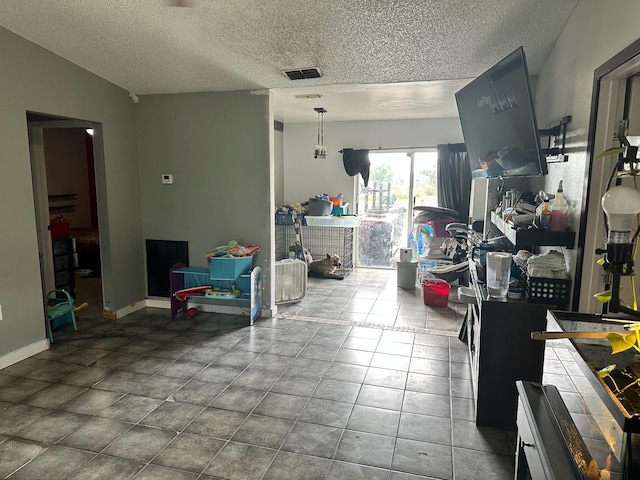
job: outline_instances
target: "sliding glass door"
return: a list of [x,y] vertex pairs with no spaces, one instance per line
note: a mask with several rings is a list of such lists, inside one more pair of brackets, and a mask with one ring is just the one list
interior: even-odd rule
[[417,205],[437,206],[437,152],[434,148],[420,151],[388,151],[370,152],[369,156],[371,164],[369,181],[366,188],[360,177],[358,201],[358,213],[360,220],[360,226],[358,230],[357,255],[356,267],[393,268],[398,260],[399,250],[408,246],[409,236],[413,228],[413,207]]

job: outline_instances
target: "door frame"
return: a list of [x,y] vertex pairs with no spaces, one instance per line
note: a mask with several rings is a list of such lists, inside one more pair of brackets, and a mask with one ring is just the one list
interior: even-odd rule
[[96,159],[96,143],[102,146],[102,142],[96,142],[96,136],[102,136],[101,124],[90,121],[71,119],[67,120],[52,116],[52,121],[27,121],[34,202],[37,237],[40,265],[43,299],[47,293],[55,288],[55,281],[53,261],[53,252],[49,211],[48,192],[44,146],[44,128],[92,128],[94,132],[93,152]]
[[589,313],[598,313],[601,309],[601,304],[592,296],[603,287],[601,279],[601,268],[596,262],[595,249],[604,247],[603,240],[606,234],[604,213],[600,206],[601,197],[605,193],[609,174],[618,159],[610,157],[594,160],[599,153],[613,146],[614,132],[625,112],[625,103],[628,78],[640,73],[640,40],[633,43],[595,70],[587,147],[588,166],[578,235],[578,256],[579,260],[576,264],[575,281],[572,310]]

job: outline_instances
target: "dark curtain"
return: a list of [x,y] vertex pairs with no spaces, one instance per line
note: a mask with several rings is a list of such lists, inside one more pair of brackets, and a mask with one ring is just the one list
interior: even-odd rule
[[370,170],[369,149],[363,149],[355,150],[351,148],[345,148],[339,151],[343,154],[343,162],[346,173],[350,176],[361,175],[363,180],[364,186],[367,187],[369,179]]
[[449,208],[458,211],[460,215],[459,219],[464,223],[468,219],[471,185],[471,169],[469,163],[465,144],[460,143],[456,144],[441,144],[437,146],[438,157],[437,164],[438,185],[437,192],[439,207]]

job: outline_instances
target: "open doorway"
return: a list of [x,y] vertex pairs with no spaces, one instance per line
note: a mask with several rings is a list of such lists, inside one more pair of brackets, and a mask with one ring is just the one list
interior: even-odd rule
[[[614,136],[622,122],[628,125],[628,136],[640,140],[640,41],[637,41],[601,66],[594,72],[594,95],[590,123],[592,127],[589,140],[592,160],[608,148],[619,146]],[[609,156],[592,161],[589,167],[586,199],[582,209],[579,244],[585,244],[581,254],[582,260],[577,263],[573,310],[590,313],[600,313],[604,306],[594,298],[594,292],[600,292],[607,289],[607,278],[597,260],[596,249],[606,247],[605,217],[600,204],[602,197],[609,187],[608,181],[618,160],[617,156]],[[634,177],[620,180],[622,184],[633,185]],[[628,293],[633,290],[627,282],[624,287]]]
[[93,123],[29,113],[27,117],[28,123],[34,194],[43,287],[43,295],[54,289],[66,289],[75,299],[76,306],[87,304],[80,314],[86,316],[102,316],[103,306],[102,269],[100,251],[100,242],[94,160]]

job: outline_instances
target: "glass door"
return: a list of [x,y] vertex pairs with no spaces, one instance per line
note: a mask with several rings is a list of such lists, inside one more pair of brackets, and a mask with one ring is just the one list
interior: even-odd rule
[[369,152],[370,165],[369,186],[365,187],[360,177],[358,201],[358,214],[361,222],[358,230],[357,267],[394,268],[399,255],[399,249],[409,247],[409,235],[413,228],[413,205],[437,206],[437,153],[435,148],[431,150],[411,151],[393,151]]

